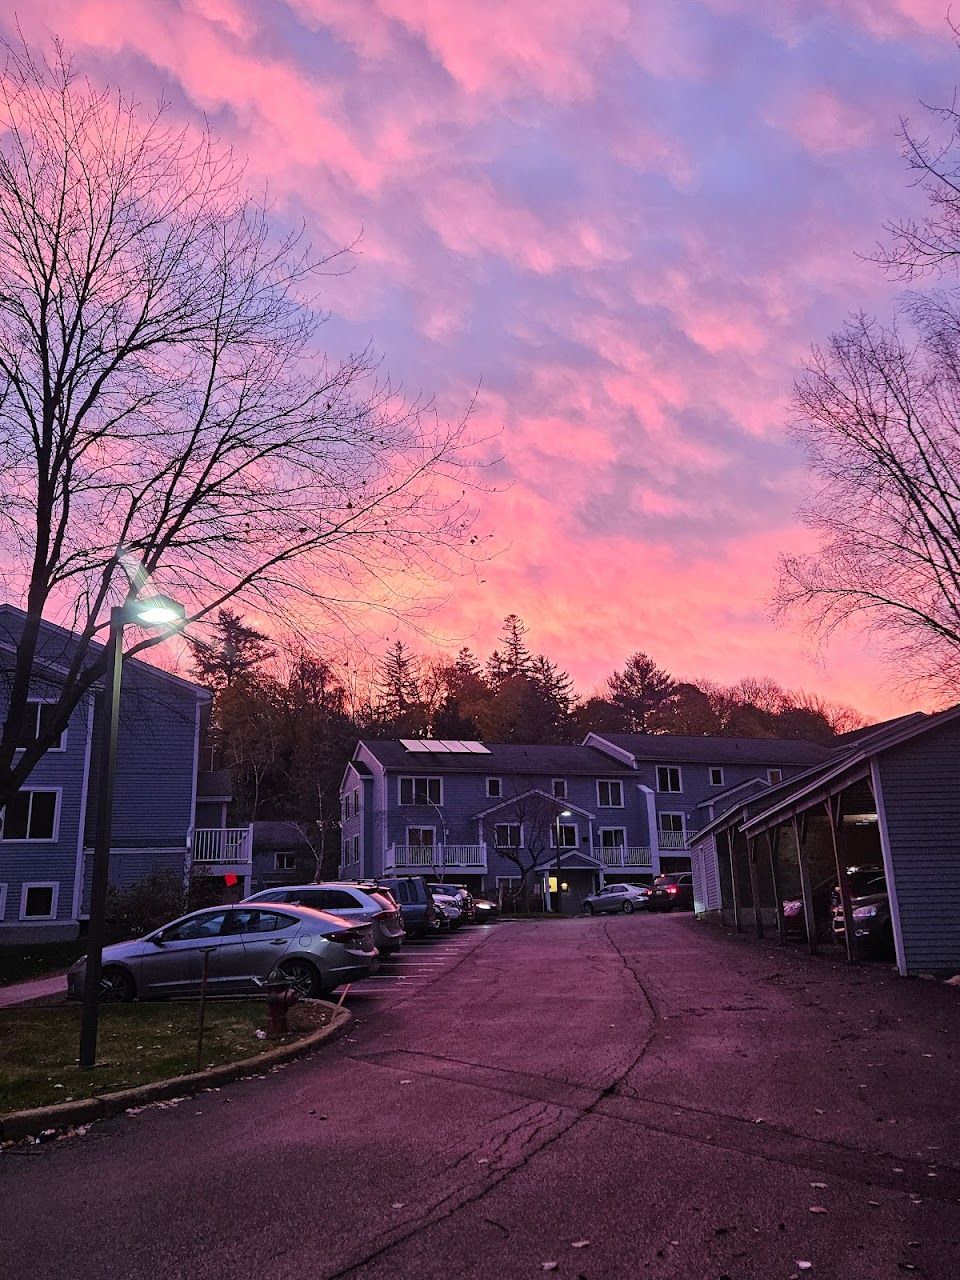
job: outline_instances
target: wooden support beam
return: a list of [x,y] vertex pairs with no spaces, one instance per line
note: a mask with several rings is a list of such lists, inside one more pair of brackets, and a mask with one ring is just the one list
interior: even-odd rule
[[828,819],[841,899],[845,930],[845,943],[848,962],[856,963],[856,945],[853,926],[852,909],[848,879],[842,861],[836,826],[840,820],[840,798],[836,796],[836,820],[833,800],[828,797],[824,803]]
[[758,938],[763,938],[764,934],[759,898],[759,887],[756,863],[756,839],[748,837],[747,842],[747,857],[753,903],[755,933]]
[[786,945],[787,939],[783,911],[782,897],[779,886],[778,869],[778,850],[781,827],[777,827],[773,832],[767,831],[765,834],[767,843],[770,869],[776,912],[776,918],[778,934],[781,945]]
[[796,816],[792,820],[796,844],[802,896],[804,909],[804,915],[808,949],[811,954],[815,954],[817,950],[816,927],[811,880],[804,856],[803,849],[803,834]]
[[742,931],[736,873],[736,868],[734,850],[734,840],[732,831],[728,829],[726,833],[727,846],[731,880],[731,889],[733,902],[734,926],[737,932]]

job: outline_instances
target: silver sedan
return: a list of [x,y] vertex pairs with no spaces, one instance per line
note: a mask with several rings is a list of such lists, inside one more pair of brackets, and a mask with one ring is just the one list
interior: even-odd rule
[[[137,940],[104,947],[100,997],[108,1001],[199,995],[205,960],[207,965],[207,991],[211,996],[256,991],[267,981],[287,982],[303,997],[316,997],[376,972],[379,963],[370,925],[355,925],[325,912],[292,905],[277,907],[219,907],[193,912]],[[68,971],[68,996],[82,997],[86,960],[81,959]]]
[[627,915],[636,910],[650,909],[652,902],[652,890],[647,886],[622,883],[607,884],[596,893],[585,898],[583,902],[583,911],[589,915],[608,912],[621,912]]

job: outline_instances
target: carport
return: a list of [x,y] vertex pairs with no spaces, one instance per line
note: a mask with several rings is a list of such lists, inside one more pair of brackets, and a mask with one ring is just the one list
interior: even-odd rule
[[867,866],[882,867],[886,880],[897,965],[900,974],[960,971],[960,706],[934,715],[915,714],[841,738],[830,760],[729,810],[691,839],[697,909],[739,930],[750,925],[759,937],[772,927],[787,941],[781,903],[793,897],[803,901],[806,943],[812,951],[828,936],[817,890],[832,881],[841,886],[848,958],[853,959],[853,934],[846,870]]

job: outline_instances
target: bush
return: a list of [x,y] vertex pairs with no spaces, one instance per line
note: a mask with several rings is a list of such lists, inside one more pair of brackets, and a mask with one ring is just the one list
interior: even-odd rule
[[127,888],[120,889],[111,886],[108,890],[106,909],[106,928],[108,941],[120,941],[143,935],[184,913],[186,909],[186,896],[181,878],[170,872],[157,872]]

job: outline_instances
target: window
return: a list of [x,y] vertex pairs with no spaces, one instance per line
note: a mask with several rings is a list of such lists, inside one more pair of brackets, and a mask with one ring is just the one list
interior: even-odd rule
[[7,884],[0,884],[0,921],[5,917],[7,892]]
[[249,910],[238,910],[233,913],[226,930],[230,934],[252,934],[272,932],[289,928],[291,925],[300,923],[296,918],[271,911]]
[[[574,848],[578,847],[578,833],[576,824],[559,824],[560,848]],[[556,848],[557,840],[557,834],[558,828],[555,822],[551,827],[551,846]]]
[[622,849],[625,845],[625,828],[601,828],[599,832],[600,840],[600,847],[604,849]]
[[355,817],[359,813],[360,807],[360,791],[358,787],[352,793],[352,813]]
[[604,781],[606,780],[597,781],[598,807],[623,807],[622,783],[618,780]]
[[684,814],[677,812],[661,812],[658,816],[658,842],[661,848],[672,849],[680,849],[684,848],[685,830]]
[[[17,749],[28,747],[33,744],[42,732],[46,730],[55,708],[52,703],[31,700],[27,702],[23,727],[17,743]],[[56,751],[64,750],[66,734],[63,730],[50,749]]]
[[401,805],[426,804],[440,805],[442,801],[442,792],[441,779],[437,777],[401,777],[399,781],[399,801]]
[[343,820],[346,821],[350,816],[350,798],[348,793],[343,799]]
[[52,840],[56,838],[57,828],[58,791],[46,791],[21,791],[7,805],[2,815],[2,832],[0,838],[5,841],[22,840]]
[[20,920],[52,920],[56,918],[59,887],[59,882],[24,883],[21,890]]
[[679,767],[671,766],[657,766],[657,791],[663,793],[678,793],[682,791],[681,771]]
[[722,767],[711,767],[709,771],[710,786],[724,786],[724,772]]
[[296,869],[296,854],[289,852],[275,853],[275,871],[291,871]]
[[163,942],[194,941],[220,936],[226,922],[228,911],[220,910],[194,916],[162,932],[160,936]]
[[407,845],[411,847],[426,849],[432,849],[435,845],[435,829],[431,827],[407,827]]
[[521,824],[497,824],[494,829],[494,840],[496,848],[521,848]]
[[773,785],[782,781],[782,770],[778,768],[770,768],[767,772],[768,781]]
[[562,799],[567,799],[567,783],[565,779],[552,779],[552,793],[555,798]]
[[355,862],[359,861],[360,855],[360,837],[358,835],[353,837],[353,861]]
[[488,777],[486,780],[486,794],[488,798],[501,798],[502,794],[502,779],[498,777]]

